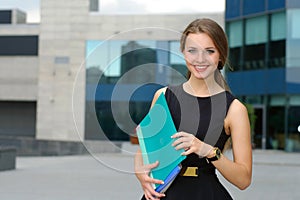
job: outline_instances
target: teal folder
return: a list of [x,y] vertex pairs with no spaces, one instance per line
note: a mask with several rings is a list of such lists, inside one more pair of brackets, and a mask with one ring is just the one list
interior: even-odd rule
[[[148,113],[140,123],[137,127],[136,130],[143,159],[144,164],[149,164],[154,162],[159,161],[159,165],[151,171],[150,176],[153,178],[165,181],[170,174],[175,170],[186,157],[180,154],[185,150],[176,150],[171,144],[176,140],[170,137],[177,132],[176,128],[172,119],[165,97],[163,93],[161,93],[157,100]],[[156,188],[160,186],[159,184],[154,185]]]

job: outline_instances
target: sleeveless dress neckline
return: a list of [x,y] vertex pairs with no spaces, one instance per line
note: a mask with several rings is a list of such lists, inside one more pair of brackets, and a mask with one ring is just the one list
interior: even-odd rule
[[209,98],[223,94],[227,92],[226,90],[220,92],[209,96],[198,96],[191,94],[184,90],[183,85],[184,84],[181,84],[181,88],[184,94],[186,94],[188,96],[194,97],[200,99],[205,99]]

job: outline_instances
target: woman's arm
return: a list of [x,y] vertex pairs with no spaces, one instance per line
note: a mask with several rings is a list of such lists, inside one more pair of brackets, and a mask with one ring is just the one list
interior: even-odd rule
[[217,169],[228,181],[242,190],[246,189],[250,185],[252,176],[252,150],[251,143],[250,126],[248,117],[248,113],[246,107],[242,103],[237,100],[234,100],[228,111],[227,116],[225,120],[225,126],[228,126],[232,139],[233,162],[223,155],[219,160],[212,162]]
[[157,200],[160,198],[166,196],[163,194],[159,193],[154,190],[153,185],[154,184],[163,184],[163,181],[151,178],[149,175],[149,174],[153,168],[157,167],[159,165],[158,161],[154,163],[148,165],[144,165],[143,162],[142,155],[140,149],[136,153],[134,161],[134,166],[135,174],[138,180],[139,180],[145,195],[146,199]]

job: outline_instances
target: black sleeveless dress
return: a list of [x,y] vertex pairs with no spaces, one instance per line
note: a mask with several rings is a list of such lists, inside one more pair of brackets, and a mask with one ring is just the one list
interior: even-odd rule
[[[165,92],[165,96],[173,119],[177,130],[195,134],[196,137],[205,142],[222,150],[229,137],[225,132],[224,125],[224,120],[230,105],[235,98],[230,92],[226,91],[220,93],[209,97],[196,97],[187,93],[183,89],[183,84],[176,86],[169,86]],[[205,158],[199,158],[199,156],[195,154],[191,154],[181,163],[183,167],[198,167],[198,177],[184,176],[178,175],[172,184],[165,193],[166,197],[160,200],[222,200],[233,199],[228,192],[220,182],[216,174],[216,170],[213,164],[207,162]],[[145,199],[144,195],[142,199]]]

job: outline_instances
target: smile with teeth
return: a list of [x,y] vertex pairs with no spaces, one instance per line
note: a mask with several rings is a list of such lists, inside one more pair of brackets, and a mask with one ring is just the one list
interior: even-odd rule
[[207,69],[208,67],[208,65],[200,65],[202,66],[198,65],[194,65],[194,67],[195,67],[197,71],[201,71]]
[[207,66],[195,66],[195,67],[200,69],[207,68]]

